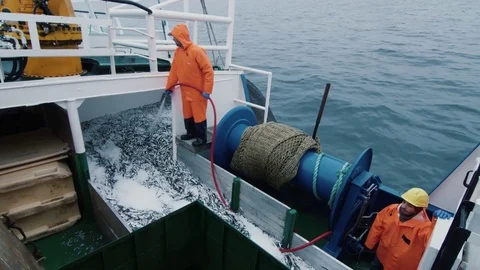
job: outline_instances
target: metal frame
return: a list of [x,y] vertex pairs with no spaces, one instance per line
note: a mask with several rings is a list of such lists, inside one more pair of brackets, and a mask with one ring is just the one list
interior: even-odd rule
[[32,106],[45,103],[58,102],[91,98],[95,97],[108,96],[151,91],[162,89],[162,80],[166,80],[167,73],[159,73],[154,74],[148,73],[117,75],[108,75],[68,78],[64,78],[36,81],[16,82],[6,83],[0,86],[0,109],[21,106]]
[[253,103],[237,99],[234,99],[235,102],[250,106],[264,111],[264,123],[266,123],[268,118],[269,106],[270,100],[270,96],[272,80],[272,72],[270,72],[258,69],[251,68],[233,64],[230,64],[230,68],[231,67],[245,71],[247,71],[267,76],[267,87],[265,97],[265,106],[261,106]]
[[[110,40],[108,47],[93,48],[91,47],[89,34],[86,30],[90,25],[107,27],[110,29],[112,25],[112,19],[97,19],[78,17],[48,16],[50,15],[41,16],[30,14],[6,13],[0,13],[0,20],[13,21],[25,21],[28,23],[31,45],[31,49],[9,50],[0,50],[0,58],[5,57],[49,57],[68,56],[72,57],[87,56],[101,56],[110,55],[112,60],[115,54],[115,50]],[[53,49],[42,49],[40,45],[40,41],[37,29],[37,22],[55,23],[74,24],[80,25],[82,30],[82,48],[76,49],[63,49],[59,50]],[[115,67],[114,60],[111,64],[112,68],[112,73],[114,73]]]
[[[188,0],[173,0],[152,6],[150,8],[153,12],[151,16],[165,20],[184,20],[188,27],[193,20],[193,26],[192,37],[194,42],[198,43],[198,22],[222,23],[228,25],[227,34],[227,46],[199,45],[206,50],[219,51],[226,51],[226,55],[225,68],[228,69],[231,63],[233,42],[233,26],[235,10],[235,0],[229,0],[228,11],[228,17],[221,16],[192,13],[189,12],[189,7]],[[117,6],[109,9],[109,15],[111,19],[126,18],[137,18],[145,16],[145,11],[136,9],[121,9]],[[114,44],[127,46],[150,51],[154,49],[153,45],[145,46],[143,42],[124,40],[119,41],[113,40]],[[184,2],[184,12],[164,10],[158,10],[176,2]],[[177,46],[164,44],[155,46],[157,51],[174,51]],[[151,32],[147,28],[147,32],[151,35]]]

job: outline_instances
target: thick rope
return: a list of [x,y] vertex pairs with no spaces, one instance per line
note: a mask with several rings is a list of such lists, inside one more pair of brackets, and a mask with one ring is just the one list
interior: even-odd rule
[[332,189],[328,203],[329,207],[332,208],[332,205],[336,197],[336,195],[341,186],[342,186],[343,180],[346,174],[350,168],[351,164],[350,165],[347,161],[338,172],[337,170],[337,179]]
[[324,155],[324,153],[320,153],[317,158],[314,170],[313,181],[312,180],[313,185],[312,189],[314,195],[317,200],[321,200],[322,199],[318,196],[317,189],[317,180],[318,176],[319,166],[321,162],[321,160]]
[[299,165],[299,161],[308,150],[313,150],[319,154],[321,151],[319,143],[305,133],[295,128],[275,122],[269,122],[264,124],[248,127],[243,134],[239,145],[234,154],[230,165],[233,170],[247,178],[256,181],[266,181],[270,186],[279,190],[283,185],[288,183],[296,176]]

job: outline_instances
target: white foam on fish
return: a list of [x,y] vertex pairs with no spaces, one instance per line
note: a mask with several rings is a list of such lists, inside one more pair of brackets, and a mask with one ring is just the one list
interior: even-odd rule
[[115,145],[112,141],[109,140],[104,144],[97,150],[105,159],[109,160],[114,163],[118,163],[121,157],[122,152],[120,148]]
[[162,211],[165,207],[157,195],[155,190],[146,187],[132,180],[128,179],[124,179],[117,181],[114,187],[114,193],[119,205],[126,207],[130,207],[141,210],[149,210]]

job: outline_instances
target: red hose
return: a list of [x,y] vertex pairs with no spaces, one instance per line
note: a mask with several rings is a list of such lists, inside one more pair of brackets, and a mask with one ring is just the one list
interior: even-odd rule
[[[209,100],[212,106],[214,114],[214,122],[212,138],[210,154],[210,162],[212,175],[215,187],[219,197],[225,207],[228,208],[228,205],[226,201],[222,195],[220,191],[216,177],[215,171],[214,160],[214,151],[216,132],[217,120],[217,116],[215,104],[211,98],[209,98]],[[186,86],[194,89],[202,93],[203,93],[203,91],[195,86],[184,83],[178,83],[173,86],[179,85],[180,86]]]
[[[215,104],[210,97],[209,100],[212,106],[214,114],[214,123],[213,130],[211,147],[210,154],[210,158],[211,170],[214,183],[217,192],[220,199],[225,207],[228,208],[228,204],[222,195],[219,188],[214,168],[215,168],[214,163],[214,149],[216,133],[217,117]],[[297,247],[288,249],[280,248],[281,253],[293,252],[301,250],[307,247],[332,234],[332,231],[327,231],[309,242]],[[195,86],[183,83],[178,83],[173,86],[185,86],[190,87],[202,93],[204,92]]]
[[331,231],[327,231],[309,242],[297,247],[288,249],[280,248],[280,250],[282,253],[299,251],[300,250],[305,248],[328,236],[332,234],[332,232]]

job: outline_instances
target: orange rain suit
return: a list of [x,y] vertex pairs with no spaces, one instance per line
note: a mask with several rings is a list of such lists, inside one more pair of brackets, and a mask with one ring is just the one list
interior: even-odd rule
[[[178,82],[191,85],[203,90],[206,93],[211,94],[213,90],[214,74],[212,65],[205,50],[192,42],[190,39],[189,32],[186,24],[179,24],[172,29],[171,35],[181,42],[183,48],[178,47],[175,52],[173,61],[167,82],[166,89],[169,90]],[[193,117],[195,123],[200,123],[206,120],[207,99],[203,97],[199,91],[187,86],[180,86],[181,90],[183,114],[184,120]]]
[[404,270],[417,269],[419,263],[428,244],[429,239],[436,221],[431,222],[424,209],[413,218],[403,223],[399,221],[399,204],[393,204],[388,206],[378,213],[367,237],[365,244],[366,248],[373,249],[379,243],[376,253],[379,260],[382,264],[384,270],[392,270],[400,269]]

